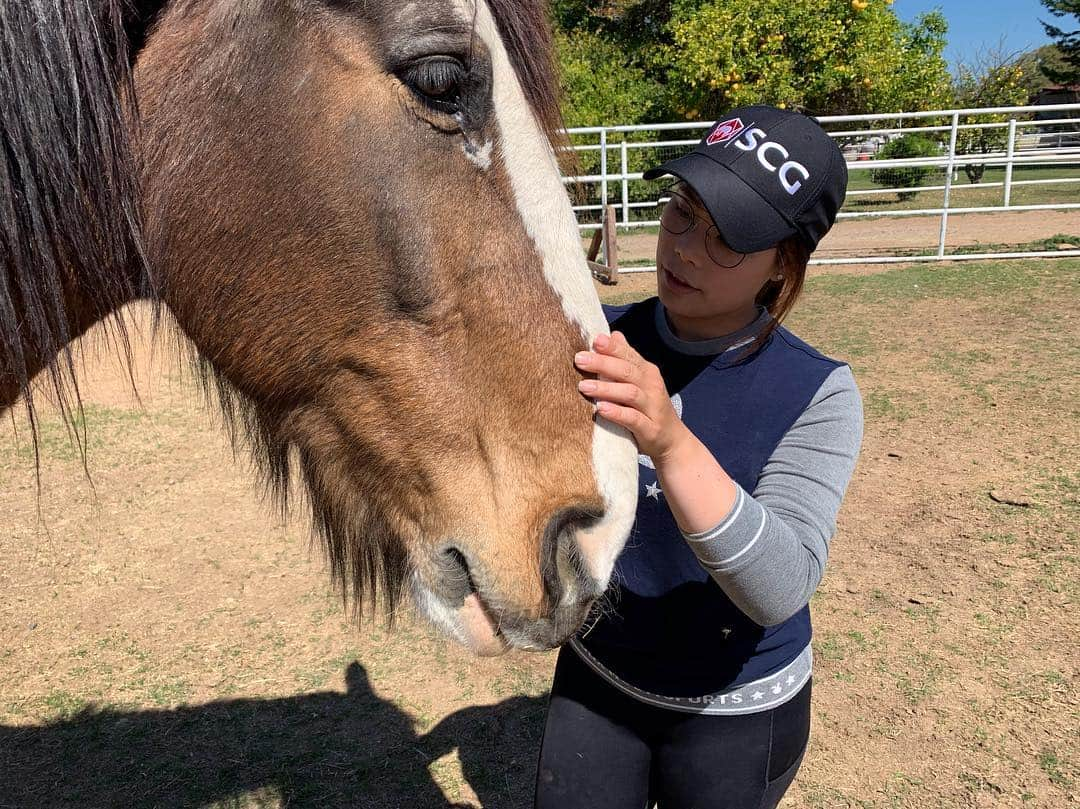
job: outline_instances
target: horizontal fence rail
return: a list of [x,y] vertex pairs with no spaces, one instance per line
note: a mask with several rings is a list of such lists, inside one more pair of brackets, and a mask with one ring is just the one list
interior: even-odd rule
[[[1004,249],[975,252],[947,249],[949,217],[977,213],[1080,210],[1080,195],[1072,189],[1080,182],[1080,103],[818,117],[819,121],[844,152],[849,172],[848,194],[840,220],[937,216],[941,222],[934,252],[897,255],[851,255],[815,257],[811,264],[859,264],[1054,256],[1080,256],[1080,249]],[[603,212],[613,205],[618,231],[659,228],[659,207],[663,198],[662,184],[643,181],[643,170],[691,151],[713,122],[688,122],[567,129],[579,171],[564,177],[564,183],[576,187],[574,210],[583,233],[601,228]],[[940,154],[929,157],[881,160],[876,155],[888,141],[914,132],[940,145]],[[874,181],[874,172],[892,168],[895,176],[918,170],[919,184],[912,186],[891,186]],[[974,191],[996,195],[994,204],[974,204],[969,194]],[[656,271],[654,266],[623,266],[621,272]],[[1032,201],[1017,205],[1013,193],[1020,188]],[[983,174],[993,170],[999,179],[983,181]],[[1074,232],[1065,235],[1080,236],[1080,211]],[[929,197],[937,204],[911,204]],[[1017,170],[1033,176],[1017,180]]]

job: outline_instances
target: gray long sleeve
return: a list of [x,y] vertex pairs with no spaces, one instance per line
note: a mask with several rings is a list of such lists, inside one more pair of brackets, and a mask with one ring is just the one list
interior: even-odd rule
[[853,471],[862,439],[863,421],[861,398],[849,367],[843,365],[828,376],[802,414],[784,436],[766,464],[752,495],[738,486],[735,503],[727,516],[714,529],[696,534],[683,534],[699,560],[732,601],[750,618],[764,627],[781,623],[806,605],[822,578],[840,504]]

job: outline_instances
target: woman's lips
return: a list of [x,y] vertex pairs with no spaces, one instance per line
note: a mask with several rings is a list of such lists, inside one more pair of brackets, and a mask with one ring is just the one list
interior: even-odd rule
[[665,284],[673,291],[683,293],[696,292],[701,291],[689,284],[669,270],[663,264],[660,267]]

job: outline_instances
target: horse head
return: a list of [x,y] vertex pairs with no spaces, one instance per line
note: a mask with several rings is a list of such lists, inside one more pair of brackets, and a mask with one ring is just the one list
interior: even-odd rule
[[355,603],[393,606],[408,592],[436,624],[480,653],[556,646],[576,631],[605,587],[634,515],[637,453],[627,435],[594,417],[592,405],[577,393],[573,355],[606,328],[556,162],[557,96],[543,5],[535,0],[172,0],[151,27],[134,69],[140,124],[142,231],[156,292],[195,347],[228,412],[238,417],[273,488],[281,495],[298,479],[328,550],[332,575]]

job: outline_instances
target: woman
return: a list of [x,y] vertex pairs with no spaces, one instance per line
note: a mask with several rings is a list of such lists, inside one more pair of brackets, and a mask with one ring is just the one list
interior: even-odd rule
[[617,564],[609,609],[562,649],[557,665],[540,759],[536,799],[537,809],[640,809],[657,801],[661,809],[770,809],[776,806],[797,772],[809,738],[811,679],[809,600],[821,578],[839,506],[852,472],[862,436],[862,404],[849,367],[824,356],[778,325],[800,294],[809,255],[833,223],[846,191],[847,172],[841,152],[812,118],[764,106],[733,110],[692,153],[645,173],[646,180],[672,174],[679,180],[663,210],[658,250],[658,298],[608,311],[613,331],[575,359],[587,377],[580,386],[602,416],[633,431],[642,454],[638,522]]

